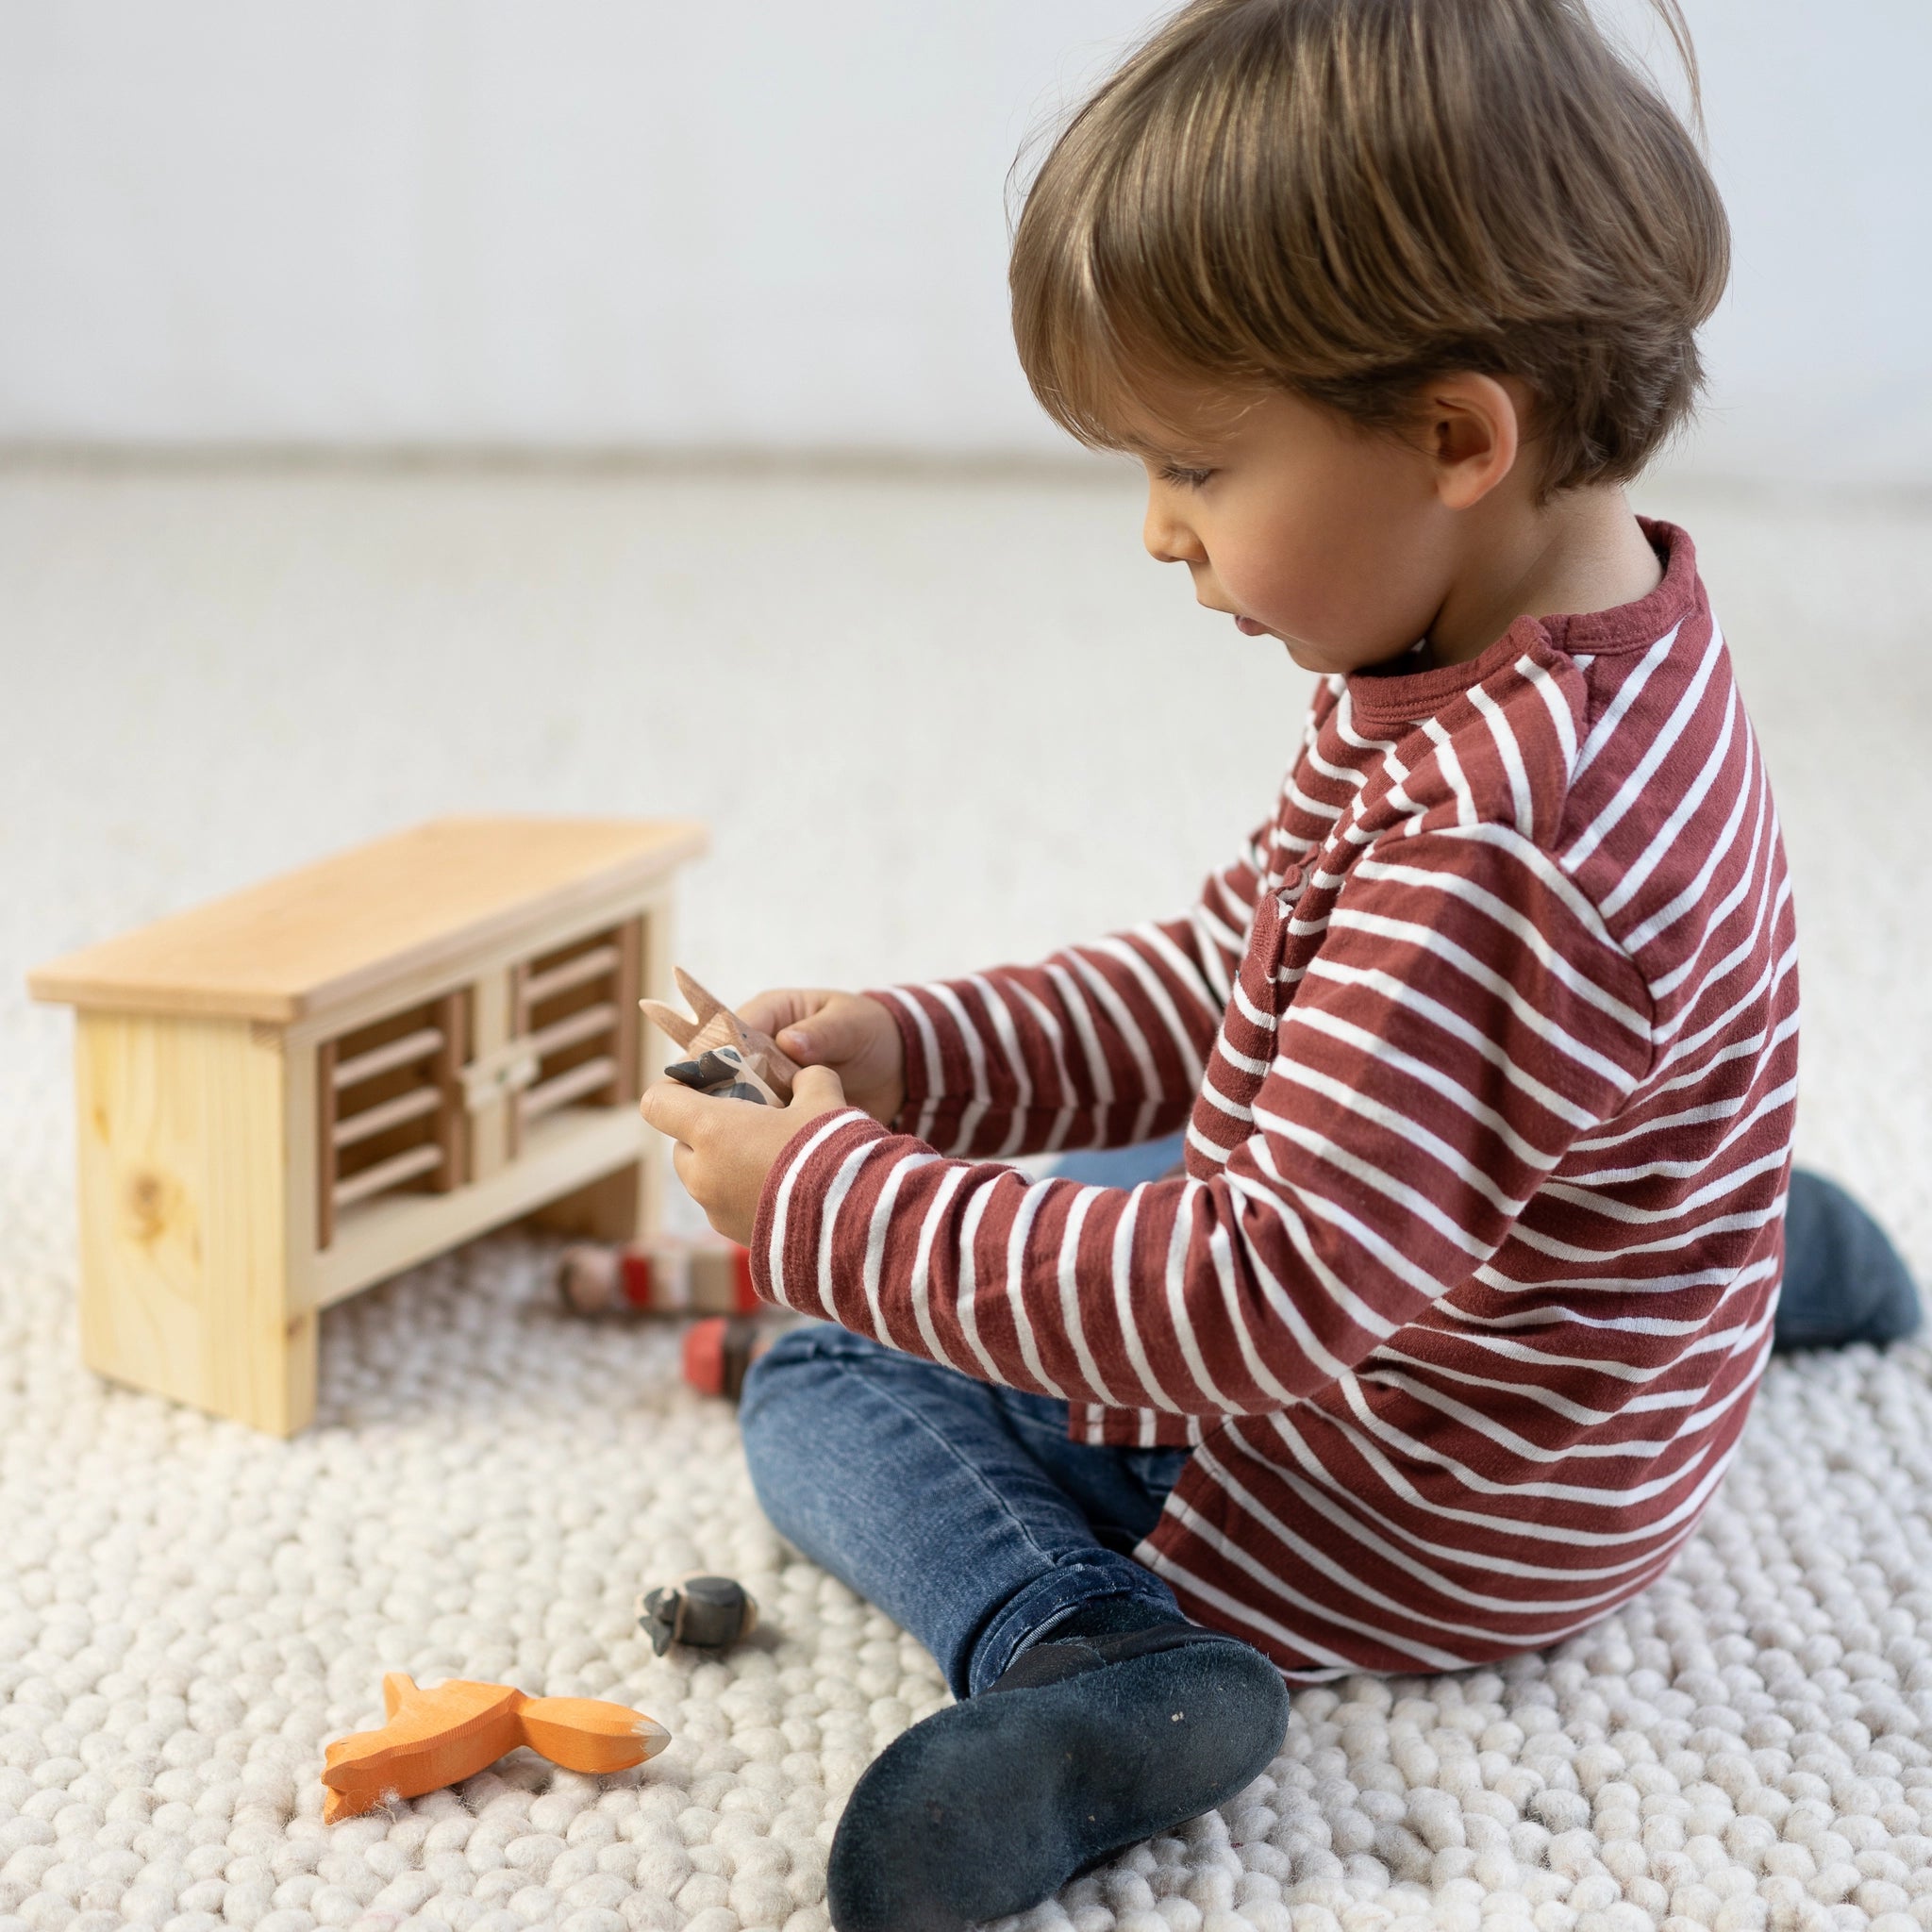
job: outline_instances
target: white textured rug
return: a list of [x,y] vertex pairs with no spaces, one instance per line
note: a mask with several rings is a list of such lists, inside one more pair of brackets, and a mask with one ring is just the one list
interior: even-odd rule
[[[1134,504],[1112,486],[1029,482],[511,475],[0,473],[0,1932],[432,1927],[821,1932],[824,1851],[845,1790],[874,1752],[945,1695],[919,1647],[778,1543],[750,1497],[729,1412],[678,1388],[672,1330],[572,1324],[548,1300],[546,1246],[520,1234],[487,1240],[327,1314],[321,1424],[287,1445],[94,1382],[76,1365],[65,1018],[25,1007],[18,977],[31,960],[433,809],[481,806],[701,812],[720,829],[719,857],[691,883],[685,954],[721,987],[788,976],[860,979],[977,963],[1169,904],[1267,797],[1301,696],[1290,675],[1225,737],[1215,708],[1251,663],[1132,556]],[[1932,1927],[1932,1356],[1912,1347],[1774,1369],[1728,1485],[1678,1568],[1634,1607],[1556,1654],[1458,1678],[1367,1681],[1298,1694],[1285,1757],[1226,1812],[1137,1851],[1019,1923],[1085,1932],[1385,1932],[1385,1928]],[[1725,501],[1689,505],[1771,754],[1798,871],[1808,986],[1806,1153],[1883,1206],[1923,1274],[1932,1274],[1925,910],[1932,516],[1868,507],[1822,515]],[[317,1774],[326,1739],[379,1721],[379,1676],[391,1668],[634,1702],[676,1734],[649,1766],[600,1783],[518,1755],[460,1790],[325,1830]],[[697,1564],[739,1574],[762,1600],[766,1628],[722,1664],[652,1656],[629,1622],[633,1591]],[[680,665],[741,682],[774,711],[770,762],[722,777],[651,697],[652,674]],[[944,741],[925,742],[915,707],[927,694],[947,708]],[[1146,775],[1162,728],[1179,748],[1157,786]],[[1021,672],[1036,679],[1023,715],[1002,706]]]

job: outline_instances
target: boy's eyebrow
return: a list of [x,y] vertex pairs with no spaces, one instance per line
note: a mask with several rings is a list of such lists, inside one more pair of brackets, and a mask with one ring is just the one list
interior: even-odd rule
[[1115,424],[1109,440],[1113,447],[1138,458],[1189,468],[1211,467],[1227,459],[1230,445],[1237,438],[1247,411],[1242,409],[1217,423],[1187,425],[1165,422],[1141,410],[1133,425]]
[[1122,432],[1117,439],[1118,447],[1125,454],[1148,462],[1164,462],[1185,467],[1198,467],[1210,462],[1216,453],[1207,446],[1158,441],[1146,437]]

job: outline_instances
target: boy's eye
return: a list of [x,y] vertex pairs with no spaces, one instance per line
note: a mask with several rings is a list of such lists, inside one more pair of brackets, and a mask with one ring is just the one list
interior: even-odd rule
[[1211,469],[1191,469],[1171,464],[1162,465],[1160,475],[1163,481],[1188,489],[1199,489],[1215,474]]

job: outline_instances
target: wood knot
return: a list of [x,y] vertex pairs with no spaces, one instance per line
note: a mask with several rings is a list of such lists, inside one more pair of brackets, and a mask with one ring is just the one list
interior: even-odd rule
[[138,1170],[128,1177],[125,1190],[125,1208],[128,1229],[133,1239],[144,1244],[151,1244],[165,1234],[170,1218],[174,1190],[165,1177],[149,1170]]

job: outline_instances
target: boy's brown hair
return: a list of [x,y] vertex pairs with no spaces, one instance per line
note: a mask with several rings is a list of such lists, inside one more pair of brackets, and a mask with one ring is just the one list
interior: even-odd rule
[[[1028,192],[1015,234],[1010,274],[1016,341],[1035,395],[1060,424],[1091,445],[1122,447],[1121,404],[1164,380],[1227,391],[1282,388],[1377,429],[1400,429],[1427,377],[1457,369],[1524,378],[1537,396],[1532,430],[1542,492],[1634,477],[1690,409],[1702,377],[1693,334],[1723,293],[1729,235],[1719,194],[1690,136],[1650,80],[1613,51],[1579,0],[1193,0],[1110,75],[1055,142]],[[1655,0],[1689,64],[1690,43],[1674,0]]]

